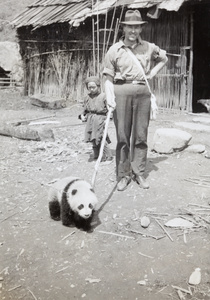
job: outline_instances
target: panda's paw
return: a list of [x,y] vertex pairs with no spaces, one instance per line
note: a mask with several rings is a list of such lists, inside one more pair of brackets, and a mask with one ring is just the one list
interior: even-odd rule
[[51,216],[51,218],[55,221],[60,221],[61,220],[60,216]]
[[76,225],[77,229],[80,229],[78,230],[83,231],[89,233],[93,232],[93,229],[91,227],[77,226]]
[[70,221],[69,223],[69,220],[62,220],[62,225],[63,225],[67,227],[74,227],[74,223],[73,225]]
[[89,233],[93,232],[93,229],[90,223],[86,223],[88,224],[82,224],[82,226],[78,228],[80,228],[80,230],[87,231],[85,232]]
[[87,233],[91,233],[95,230],[93,228],[89,228],[85,230]]

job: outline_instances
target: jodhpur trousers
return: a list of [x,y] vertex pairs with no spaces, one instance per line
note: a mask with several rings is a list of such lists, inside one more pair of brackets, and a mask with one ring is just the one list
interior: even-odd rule
[[147,140],[151,104],[150,99],[150,94],[146,85],[142,84],[137,84],[135,85],[126,83],[121,85],[114,85],[116,99],[116,108],[113,114],[114,121],[116,129],[117,140],[116,151],[116,175],[118,180],[125,176],[130,176],[132,172],[137,175],[143,175],[146,167],[147,153],[148,149]]

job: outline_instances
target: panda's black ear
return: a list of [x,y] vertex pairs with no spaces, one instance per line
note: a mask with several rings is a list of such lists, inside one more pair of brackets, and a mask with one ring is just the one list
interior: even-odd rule
[[74,195],[77,193],[77,189],[73,189],[71,194]]

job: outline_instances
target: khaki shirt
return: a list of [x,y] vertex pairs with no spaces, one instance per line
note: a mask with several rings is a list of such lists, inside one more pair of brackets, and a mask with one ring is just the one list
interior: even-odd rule
[[[127,52],[126,50],[127,46],[124,43],[122,39],[120,41],[111,46],[108,51],[105,57],[103,74],[112,76],[115,80],[119,79],[126,80],[143,80],[143,76],[141,71],[137,64],[133,60]],[[136,56],[140,62],[146,74],[148,74],[151,69],[153,64],[155,65],[162,61],[164,61],[166,57],[166,51],[161,49],[153,43],[150,43],[146,41],[139,39],[138,43],[133,46],[135,47],[130,48]]]

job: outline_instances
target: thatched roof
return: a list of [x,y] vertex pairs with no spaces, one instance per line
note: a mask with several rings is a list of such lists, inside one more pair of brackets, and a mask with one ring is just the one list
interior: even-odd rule
[[169,11],[178,11],[183,2],[188,0],[71,0],[37,0],[34,4],[30,5],[20,14],[14,19],[13,24],[17,27],[31,26],[34,28],[50,25],[54,23],[58,23],[69,22],[73,26],[77,26],[87,18],[93,15],[103,14],[117,6],[126,6],[129,8],[146,8],[155,7],[158,9],[165,9]]

